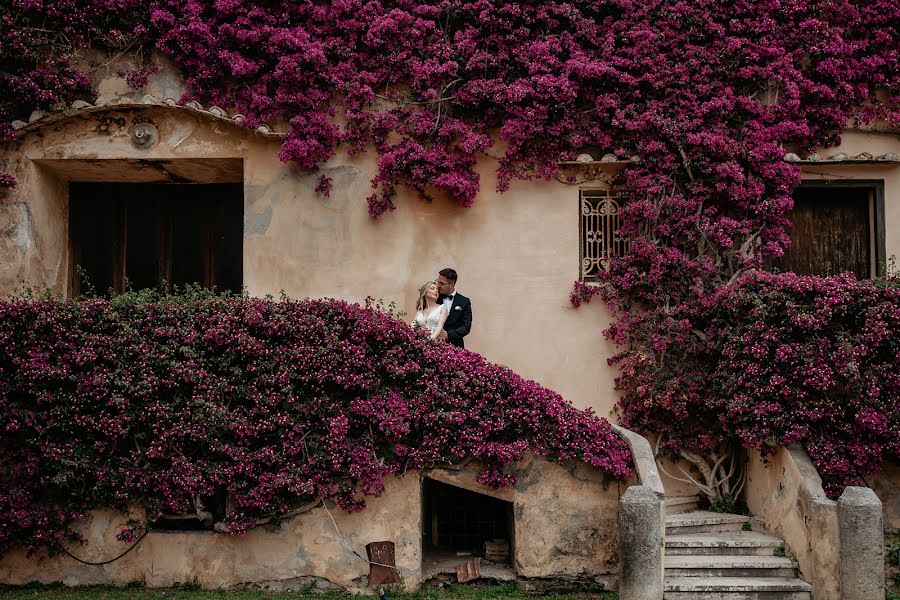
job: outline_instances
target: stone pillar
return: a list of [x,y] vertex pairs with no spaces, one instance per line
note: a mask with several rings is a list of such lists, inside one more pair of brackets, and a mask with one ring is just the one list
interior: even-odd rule
[[840,538],[840,575],[842,600],[884,600],[884,561],[883,518],[881,502],[870,488],[848,486],[837,501]]
[[662,500],[650,488],[642,486],[631,486],[620,499],[619,525],[620,529],[619,576],[619,600],[663,600],[663,556],[664,506]]

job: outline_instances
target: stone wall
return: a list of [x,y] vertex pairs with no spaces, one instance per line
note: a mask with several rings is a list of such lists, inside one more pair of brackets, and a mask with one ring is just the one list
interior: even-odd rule
[[[279,589],[291,589],[313,583],[353,590],[367,587],[368,563],[353,553],[366,556],[365,545],[374,541],[394,541],[397,564],[406,589],[418,588],[422,575],[422,475],[410,472],[406,477],[386,481],[387,492],[380,498],[368,499],[365,511],[349,514],[329,503],[328,511],[321,507],[284,521],[278,528],[260,526],[241,536],[209,531],[173,532],[153,531],[123,558],[104,566],[85,566],[64,555],[27,557],[23,551],[15,552],[0,559],[0,583],[16,585],[57,582],[74,585],[142,583],[157,588],[192,582],[211,589],[250,585]],[[475,482],[476,469],[428,471],[427,477],[513,503],[514,517],[514,570],[519,577],[593,579],[615,588],[618,569],[618,499],[630,482],[608,481],[601,472],[581,463],[557,464],[529,456],[509,470],[519,478],[516,486],[493,490]],[[71,552],[86,561],[100,562],[119,555],[130,546],[115,539],[129,516],[106,510],[96,511],[77,526],[88,542],[83,546],[70,546]]]
[[883,506],[885,531],[900,532],[900,465],[893,463],[884,463],[880,472],[872,476],[866,478],[881,501]]

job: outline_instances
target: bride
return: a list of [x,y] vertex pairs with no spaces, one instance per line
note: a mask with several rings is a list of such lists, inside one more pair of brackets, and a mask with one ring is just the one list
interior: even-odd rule
[[430,333],[430,339],[436,339],[443,327],[448,315],[448,308],[443,304],[438,302],[438,287],[435,281],[429,281],[420,287],[418,299],[416,303],[416,311],[415,319],[411,324],[413,328],[426,328]]

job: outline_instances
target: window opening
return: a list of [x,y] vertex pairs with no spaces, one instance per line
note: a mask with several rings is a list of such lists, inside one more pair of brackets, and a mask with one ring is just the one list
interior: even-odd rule
[[154,184],[74,183],[70,186],[69,220],[72,263],[71,294],[77,296],[93,291],[100,295],[111,289],[117,294],[125,291],[126,281],[133,289],[156,288],[164,282],[170,290],[173,284],[183,287],[194,283],[224,291],[240,292],[242,287],[243,191],[241,184]]
[[792,223],[790,234],[792,243],[781,259],[773,262],[773,266],[781,271],[791,271],[801,275],[834,275],[850,271],[859,279],[870,278],[884,271],[883,229],[880,223],[883,207],[878,187],[869,183],[848,181],[840,184],[812,182],[802,185],[794,191],[794,209],[787,215]]
[[201,514],[186,514],[182,515],[164,514],[156,519],[152,525],[153,529],[159,531],[194,531],[213,530],[215,524],[223,521],[228,512],[228,495],[224,487],[215,491],[214,495],[200,497]]
[[596,281],[603,270],[608,269],[610,259],[625,254],[629,249],[630,241],[620,235],[621,216],[620,212],[626,197],[625,192],[605,189],[581,189],[580,194],[580,279],[588,281]]

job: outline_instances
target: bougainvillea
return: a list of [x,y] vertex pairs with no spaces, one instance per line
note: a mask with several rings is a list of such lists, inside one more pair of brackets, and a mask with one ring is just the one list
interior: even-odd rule
[[[630,209],[658,224],[660,237],[703,237],[711,249],[726,252],[754,233],[776,248],[783,243],[780,218],[797,177],[795,169],[780,162],[787,142],[806,149],[832,141],[854,111],[867,101],[864,119],[891,113],[897,88],[897,6],[895,0],[816,2],[681,2],[673,5],[626,0],[579,2],[483,0],[344,0],[320,3],[273,0],[265,3],[228,0],[12,0],[0,8],[0,80],[5,91],[0,116],[9,135],[8,121],[77,96],[90,95],[87,76],[70,59],[76,50],[90,44],[111,48],[157,48],[174,62],[186,78],[189,96],[241,111],[250,127],[279,118],[291,124],[280,157],[312,170],[344,144],[352,153],[374,146],[380,154],[377,193],[369,201],[374,215],[392,208],[396,185],[410,185],[426,197],[439,190],[465,206],[472,203],[480,185],[474,161],[499,139],[504,143],[497,157],[501,190],[515,177],[553,176],[559,161],[584,148],[640,155],[644,161],[627,175],[627,184],[643,199]],[[887,90],[887,105],[874,101],[876,88]]]
[[[410,186],[426,199],[440,192],[464,207],[474,202],[480,183],[476,165],[480,157],[495,158],[500,191],[516,178],[562,177],[557,164],[581,151],[639,157],[613,182],[627,188],[632,199],[624,209],[623,234],[636,236],[629,252],[613,261],[603,295],[617,316],[613,338],[638,350],[673,344],[670,328],[660,319],[668,307],[693,304],[783,251],[788,241],[785,218],[800,171],[782,160],[787,149],[802,152],[836,143],[849,118],[863,124],[879,118],[897,127],[900,80],[897,0],[689,1],[600,0],[588,2],[481,0],[333,0],[329,2],[210,0],[13,0],[0,7],[0,134],[10,140],[9,120],[90,93],[87,77],[72,58],[77,49],[89,44],[113,49],[156,48],[182,70],[188,90],[186,96],[239,110],[249,126],[279,119],[290,126],[279,157],[311,171],[344,147],[350,154],[374,149],[380,158],[367,208],[376,217],[394,209],[398,186]],[[319,178],[316,190],[327,195],[329,179]],[[619,363],[625,373],[640,366],[629,359]]]
[[197,300],[178,296],[150,301],[139,298],[79,302],[11,300],[0,305],[0,554],[19,544],[32,550],[49,546],[73,532],[67,527],[93,507],[144,505],[150,521],[162,514],[200,514],[213,498],[227,493],[234,511],[215,517],[233,533],[321,498],[333,498],[347,510],[360,510],[365,496],[381,495],[386,476],[475,458],[484,467],[477,480],[495,488],[515,481],[501,469],[529,452],[558,461],[579,459],[616,478],[629,474],[630,452],[603,418],[574,408],[557,394],[465,350],[420,336],[405,324],[377,309],[332,300],[302,301],[209,297]]
[[[830,495],[837,496],[847,484],[860,484],[866,476],[878,470],[883,461],[900,462],[900,304],[900,278],[894,276],[874,281],[856,281],[850,274],[827,278],[754,272],[696,301],[648,312],[629,328],[629,333],[649,342],[630,346],[613,360],[623,368],[616,384],[624,394],[618,408],[624,425],[644,431],[659,432],[663,437],[662,447],[676,455],[684,451],[706,455],[724,440],[734,440],[749,448],[760,448],[765,455],[778,444],[803,443],[816,466]],[[612,337],[620,334],[620,324],[610,330]]]

